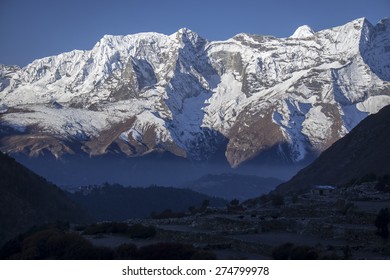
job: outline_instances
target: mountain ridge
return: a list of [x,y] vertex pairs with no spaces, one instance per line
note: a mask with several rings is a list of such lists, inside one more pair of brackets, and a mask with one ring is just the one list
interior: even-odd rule
[[9,153],[27,153],[33,157],[48,151],[59,158],[64,154],[82,151],[92,156],[108,153],[123,153],[134,158],[153,152],[166,152],[195,160],[207,160],[223,147],[229,165],[235,167],[271,151],[274,155],[292,162],[299,162],[320,153],[344,135],[369,114],[376,112],[385,105],[390,104],[390,70],[385,66],[390,64],[390,21],[386,18],[374,26],[363,17],[341,26],[314,32],[305,27],[303,35],[279,38],[241,33],[225,41],[209,42],[185,27],[172,35],[149,33],[120,36],[105,35],[90,51],[74,51],[37,60],[21,69],[7,66],[0,66],[0,150]]

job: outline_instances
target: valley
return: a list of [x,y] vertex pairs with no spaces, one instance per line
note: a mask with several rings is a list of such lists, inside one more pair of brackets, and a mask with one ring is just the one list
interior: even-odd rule
[[0,65],[0,221],[0,259],[390,259],[389,227],[390,221],[390,19],[386,18],[373,25],[363,17],[336,27],[315,31],[308,26],[301,26],[288,38],[240,33],[226,41],[208,41],[192,30],[183,28],[170,35],[150,32],[127,35],[105,35],[89,50],[77,50],[35,60],[24,67]]
[[[296,196],[285,196],[282,205],[276,205],[269,199],[250,200],[244,203],[242,209],[210,209],[198,215],[182,218],[158,220],[141,220],[145,224],[154,226],[158,232],[153,242],[165,242],[174,240],[181,243],[195,244],[199,248],[214,252],[219,259],[266,259],[291,258],[306,259],[390,259],[390,247],[387,241],[378,235],[374,222],[381,208],[390,207],[390,195],[376,191],[371,182],[351,188],[340,188],[332,194],[320,195],[313,192],[306,193]],[[300,253],[295,256],[289,256],[289,251],[294,249]],[[109,237],[102,236],[102,240]],[[361,193],[357,197],[356,192]],[[130,223],[141,221],[130,221]]]

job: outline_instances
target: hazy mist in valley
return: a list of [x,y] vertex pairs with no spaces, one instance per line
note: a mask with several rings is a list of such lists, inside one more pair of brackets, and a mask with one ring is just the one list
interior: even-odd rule
[[284,181],[289,179],[305,165],[253,163],[249,163],[234,169],[230,167],[226,161],[218,160],[207,162],[192,162],[186,159],[165,154],[163,155],[152,155],[136,158],[131,158],[118,155],[108,155],[95,157],[81,156],[65,156],[60,159],[55,159],[52,155],[41,156],[37,158],[30,158],[26,156],[15,156],[16,160],[45,178],[61,187],[69,187],[101,184],[106,182],[111,183],[117,183],[127,186],[148,186],[152,185],[177,186],[205,175],[210,174],[233,173],[248,175],[255,175],[261,177],[273,177]]

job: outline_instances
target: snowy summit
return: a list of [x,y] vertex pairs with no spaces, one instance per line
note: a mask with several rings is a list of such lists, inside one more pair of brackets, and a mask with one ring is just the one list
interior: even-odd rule
[[302,39],[314,36],[314,32],[315,33],[308,25],[305,25],[298,27],[294,33],[294,34],[290,36],[290,38],[297,39]]
[[105,36],[91,50],[70,52],[35,60],[24,68],[0,65],[0,151],[17,153],[27,151],[32,157],[49,151],[57,157],[82,150],[89,155],[100,155],[108,153],[123,153],[129,156],[140,156],[153,152],[168,152],[181,157],[203,160],[223,149],[228,162],[232,167],[267,153],[296,163],[313,155],[317,155],[345,135],[364,118],[390,103],[390,29],[388,19],[374,26],[362,17],[338,27],[315,32],[308,26],[299,27],[289,39],[241,33],[226,41],[209,42],[187,28],[170,35],[148,33],[120,36]]

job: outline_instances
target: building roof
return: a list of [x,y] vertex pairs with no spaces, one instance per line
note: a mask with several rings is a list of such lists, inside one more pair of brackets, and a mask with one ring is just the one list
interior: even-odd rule
[[332,190],[337,188],[335,186],[323,185],[318,185],[313,187],[316,189],[327,190]]

